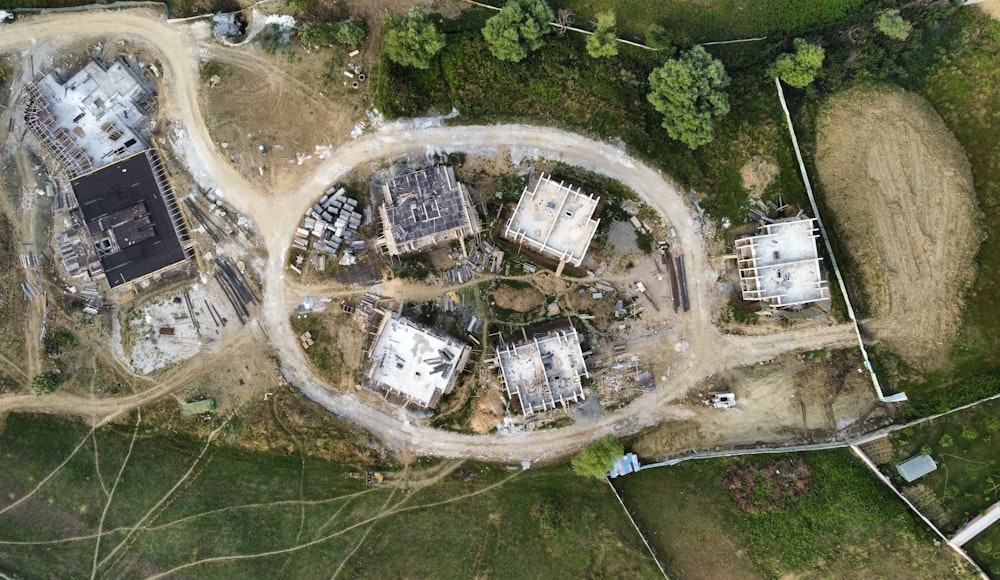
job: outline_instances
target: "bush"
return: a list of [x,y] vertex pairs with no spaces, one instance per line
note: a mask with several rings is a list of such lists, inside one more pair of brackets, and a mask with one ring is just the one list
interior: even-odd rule
[[62,376],[58,373],[50,371],[33,376],[30,386],[33,393],[37,396],[47,395],[53,393],[62,384]]
[[881,12],[877,18],[876,23],[876,27],[881,33],[890,38],[896,40],[906,40],[912,31],[913,27],[910,23],[901,16],[899,9],[889,9]]
[[573,458],[571,462],[573,471],[578,475],[600,479],[605,478],[612,466],[613,461],[624,454],[624,448],[614,435],[609,435],[590,445]]
[[768,71],[771,76],[776,76],[790,86],[797,88],[804,88],[813,82],[823,63],[825,54],[823,48],[817,45],[811,44],[800,38],[796,38],[794,42],[795,52],[780,55]]
[[597,14],[597,24],[595,32],[586,39],[586,49],[589,55],[594,58],[600,58],[614,56],[618,54],[618,44],[615,32],[616,20],[614,12],[606,12]]

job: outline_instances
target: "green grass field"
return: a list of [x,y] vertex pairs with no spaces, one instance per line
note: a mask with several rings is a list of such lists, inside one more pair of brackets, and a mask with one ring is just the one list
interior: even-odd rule
[[975,407],[896,432],[891,435],[896,461],[901,461],[920,453],[929,453],[938,465],[937,470],[908,485],[898,477],[895,468],[887,465],[883,470],[905,489],[922,490],[918,504],[929,518],[945,533],[953,533],[963,524],[1000,499],[1000,401],[993,400]]
[[[429,485],[371,486],[347,475],[352,469],[297,453],[252,452],[181,435],[151,435],[142,429],[129,455],[134,423],[104,428],[91,435],[84,424],[45,417],[10,414],[3,425],[0,448],[0,569],[18,577],[85,577],[96,563],[99,576],[149,577],[168,572],[199,578],[268,577],[329,577],[339,573],[347,577],[468,577],[470,571],[497,577],[550,577],[557,575],[616,577],[656,577],[657,569],[606,484],[573,476],[565,466],[511,473],[499,466],[466,465],[460,475]],[[45,479],[35,494],[17,506],[13,505]]]
[[971,542],[964,547],[969,555],[989,574],[995,578],[1000,576],[1000,527],[995,524],[981,533]]
[[592,30],[596,13],[612,10],[616,13],[619,34],[641,42],[649,25],[655,23],[670,29],[682,30],[693,42],[702,42],[774,35],[780,36],[801,33],[841,22],[863,8],[878,3],[865,0],[820,0],[804,3],[793,0],[717,0],[710,2],[687,2],[680,0],[633,0],[625,3],[620,0],[553,0],[552,4],[555,9],[566,7],[573,12],[575,26]]
[[[616,480],[615,484],[640,527],[672,577],[692,578],[755,577],[763,578],[808,576],[815,577],[973,577],[948,547],[934,547],[932,533],[847,450],[829,450],[796,455],[773,455],[685,462],[673,467],[654,469]],[[785,506],[749,512],[742,511],[724,486],[724,478],[731,465],[753,465],[765,467],[780,459],[790,464],[800,456],[806,464],[813,487],[800,497],[788,497]],[[757,498],[769,497],[770,489],[782,479],[759,480],[750,497]]]

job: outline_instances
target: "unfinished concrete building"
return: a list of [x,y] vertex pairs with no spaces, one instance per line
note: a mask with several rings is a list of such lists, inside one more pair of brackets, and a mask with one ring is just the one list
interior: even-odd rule
[[599,224],[599,220],[591,219],[598,205],[599,199],[563,183],[554,181],[542,174],[532,189],[526,187],[512,216],[506,226],[502,235],[506,239],[545,256],[556,259],[562,264],[569,264],[575,267],[580,267]]
[[76,236],[88,242],[81,245],[90,256],[77,261],[86,264],[91,278],[105,277],[110,288],[152,276],[166,269],[184,262],[191,256],[191,243],[172,192],[158,158],[152,150],[146,150],[70,181],[78,204],[70,213]]
[[776,308],[798,309],[807,304],[830,299],[829,290],[823,276],[817,246],[818,231],[814,219],[803,216],[797,216],[762,225],[757,235],[736,239],[735,244],[743,299],[749,301],[762,301]]
[[383,313],[377,335],[368,353],[366,379],[370,388],[398,396],[423,408],[433,408],[442,395],[451,391],[468,360],[471,350],[467,345],[447,336],[422,327],[396,314]]
[[453,168],[444,166],[436,166],[431,168],[403,174],[389,180],[382,186],[383,200],[379,208],[383,231],[376,243],[384,253],[394,256],[402,256],[427,251],[454,241],[463,242],[464,238],[480,232],[480,223],[468,193],[464,186],[456,181]]
[[71,179],[133,155],[149,148],[142,136],[147,132],[151,115],[156,103],[155,88],[145,76],[124,58],[120,57],[109,65],[93,58],[64,83],[54,71],[26,87],[26,107],[25,120],[33,132],[69,174]]
[[589,377],[577,332],[570,326],[517,344],[507,344],[496,349],[497,359],[507,393],[511,400],[517,398],[524,415],[530,415],[585,399],[582,377]]

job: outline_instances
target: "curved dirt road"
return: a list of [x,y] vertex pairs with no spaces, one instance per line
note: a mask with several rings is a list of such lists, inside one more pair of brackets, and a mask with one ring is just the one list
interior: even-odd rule
[[[709,268],[702,239],[679,193],[663,175],[607,144],[556,129],[520,125],[444,127],[374,133],[347,144],[317,166],[297,190],[279,196],[258,191],[237,172],[210,139],[199,105],[198,56],[201,49],[184,28],[143,12],[125,12],[113,14],[85,13],[31,17],[6,28],[0,36],[0,51],[16,51],[40,39],[59,44],[112,36],[126,38],[149,47],[161,56],[165,91],[160,100],[169,117],[185,128],[190,143],[189,168],[202,183],[221,189],[227,202],[252,220],[268,251],[261,319],[289,377],[305,394],[335,414],[372,432],[396,448],[408,447],[417,453],[454,457],[471,457],[506,461],[535,460],[568,452],[601,435],[631,433],[665,419],[682,419],[692,415],[690,410],[667,406],[671,398],[721,369],[770,359],[789,350],[851,344],[853,330],[849,325],[822,327],[758,337],[723,337],[714,326],[704,297],[716,273]],[[310,369],[290,326],[289,315],[293,306],[286,295],[283,277],[291,235],[306,209],[327,186],[360,164],[433,148],[456,151],[513,145],[520,154],[562,161],[614,178],[638,193],[674,225],[687,265],[691,312],[681,317],[680,327],[664,348],[673,348],[678,340],[686,344],[686,361],[671,378],[671,386],[643,396],[625,408],[603,417],[596,425],[510,435],[465,435],[441,431],[414,423],[405,411],[387,405],[381,408],[363,404],[353,395],[334,394]],[[65,397],[29,401],[13,397],[0,397],[0,411],[20,408],[103,416],[104,421],[168,392],[173,385],[157,385],[145,393],[119,398],[82,401]]]

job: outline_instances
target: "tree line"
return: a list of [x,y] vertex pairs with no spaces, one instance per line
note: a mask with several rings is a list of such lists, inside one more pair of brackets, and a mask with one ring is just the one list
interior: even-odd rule
[[[713,141],[715,124],[731,110],[727,91],[730,79],[722,63],[700,45],[695,45],[663,63],[649,74],[647,100],[663,116],[662,125],[669,137],[695,149]],[[560,10],[558,16],[545,0],[509,0],[500,10],[486,21],[481,32],[493,57],[505,62],[518,63],[540,48],[546,35],[565,31],[570,19],[568,11]],[[447,40],[432,17],[421,8],[415,7],[401,16],[391,15],[386,18],[383,34],[383,52],[388,59],[400,65],[422,69],[429,68],[435,56],[446,46]],[[788,51],[780,55],[768,70],[769,74],[780,79],[789,86],[801,89],[809,87],[822,67],[824,56],[823,47],[796,37]],[[597,14],[594,32],[587,37],[586,52],[593,58],[608,58],[618,55],[615,13],[610,11]],[[912,27],[895,8],[880,12],[873,25],[887,38],[904,41]],[[659,49],[686,43],[683,38],[676,38],[667,30],[654,23],[646,34],[650,48]]]

